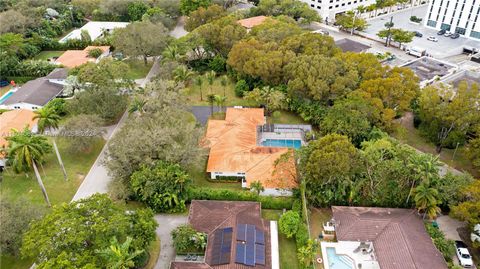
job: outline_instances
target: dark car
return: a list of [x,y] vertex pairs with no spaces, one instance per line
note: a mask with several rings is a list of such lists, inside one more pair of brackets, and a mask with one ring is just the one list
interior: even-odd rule
[[10,83],[6,80],[0,80],[0,87],[4,87],[9,85]]
[[459,38],[460,36],[460,34],[459,33],[455,33],[451,35],[450,38],[455,39]]
[[414,31],[415,36],[418,37],[423,37],[423,34],[417,31]]
[[437,31],[437,35],[444,35],[446,31],[447,30],[443,29],[438,32]]

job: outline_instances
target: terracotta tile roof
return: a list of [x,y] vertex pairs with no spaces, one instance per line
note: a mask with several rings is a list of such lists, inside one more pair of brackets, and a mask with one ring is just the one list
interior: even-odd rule
[[237,22],[244,27],[250,29],[254,27],[263,23],[268,17],[264,16],[255,16],[257,17],[245,18],[247,19],[238,20]]
[[7,142],[4,138],[10,135],[13,129],[20,131],[24,129],[27,125],[31,129],[37,124],[37,120],[32,119],[35,115],[33,111],[22,109],[18,110],[12,110],[5,112],[0,115],[0,148],[7,146]]
[[[269,221],[263,220],[261,216],[261,206],[259,202],[218,201],[193,200],[190,206],[188,221],[195,229],[204,232],[208,234],[208,240],[205,257],[205,263],[176,262],[172,262],[171,269],[202,269],[206,268],[221,269],[262,269],[271,268],[270,228]],[[249,266],[235,263],[236,247],[235,248],[237,227],[238,224],[252,224],[265,232],[265,251],[266,265]],[[233,227],[233,235],[231,249],[230,263],[222,265],[211,265],[212,254],[213,252],[212,246],[214,241],[214,232],[218,229]]]
[[[207,172],[241,172],[246,174],[245,176],[248,187],[252,181],[261,181],[265,188],[278,188],[287,189],[296,187],[295,168],[293,153],[289,161],[277,169],[277,173],[273,174],[275,170],[275,161],[281,156],[292,151],[291,149],[278,147],[265,147],[257,145],[257,126],[265,124],[264,112],[263,108],[227,108],[225,120],[209,120],[205,138],[205,146],[210,148],[210,152],[207,167]],[[287,175],[285,170],[289,170]]]
[[62,64],[64,66],[68,68],[75,68],[73,67],[79,66],[88,62],[94,62],[96,59],[89,57],[88,56],[88,51],[92,49],[99,48],[105,53],[105,52],[109,51],[110,47],[108,46],[89,46],[82,50],[68,50],[63,53],[56,61],[56,63]]
[[338,226],[336,232],[338,241],[372,241],[379,264],[382,269],[423,269],[425,268],[446,269],[447,265],[441,253],[435,248],[430,237],[426,232],[421,218],[417,216],[416,211],[411,209],[385,208],[352,207],[332,206],[333,216]]

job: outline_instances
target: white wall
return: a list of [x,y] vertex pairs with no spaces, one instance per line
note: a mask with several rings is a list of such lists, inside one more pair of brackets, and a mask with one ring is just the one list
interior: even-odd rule
[[42,106],[34,105],[36,104],[22,103],[14,103],[16,104],[6,105],[0,105],[0,109],[22,109],[33,110],[31,111],[36,110],[40,108],[42,108]]
[[371,4],[375,3],[375,0],[300,0],[303,2],[307,3],[311,8],[316,10],[320,15],[324,21],[328,18],[328,22],[333,22],[336,14],[341,13],[355,9],[360,5],[367,6]]
[[463,36],[476,40],[480,40],[480,0],[430,0],[424,22],[426,27],[433,28],[439,30],[450,26],[450,32],[456,32],[464,28],[465,30],[465,34],[459,33]]

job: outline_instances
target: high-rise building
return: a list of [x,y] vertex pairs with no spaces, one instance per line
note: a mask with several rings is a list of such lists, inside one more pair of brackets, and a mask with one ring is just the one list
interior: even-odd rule
[[480,22],[479,18],[480,14],[480,0],[430,0],[424,22],[427,27],[433,28],[438,30],[442,29],[459,34],[465,37],[480,40]]
[[362,5],[366,7],[367,6],[375,3],[375,0],[300,0],[303,2],[307,3],[311,8],[315,9],[319,13],[323,20],[327,20],[329,22],[333,22],[335,19],[335,15],[341,13],[356,9],[357,7]]

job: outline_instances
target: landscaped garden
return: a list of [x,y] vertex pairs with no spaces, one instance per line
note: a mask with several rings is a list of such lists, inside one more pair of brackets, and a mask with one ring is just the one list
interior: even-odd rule
[[56,51],[42,51],[34,57],[34,59],[39,60],[45,60],[45,61],[55,57],[59,57],[66,51],[60,50]]

